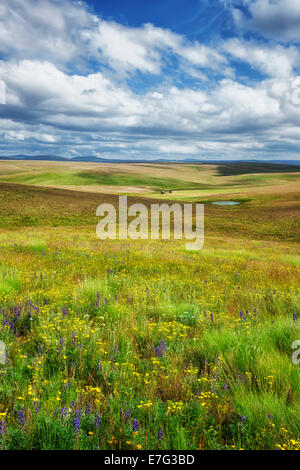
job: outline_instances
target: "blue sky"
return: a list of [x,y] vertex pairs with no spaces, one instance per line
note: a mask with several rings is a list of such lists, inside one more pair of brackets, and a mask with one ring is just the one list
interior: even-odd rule
[[192,159],[198,160],[231,159],[289,160],[299,159],[300,129],[300,48],[300,2],[296,0],[104,0],[1,0],[0,9],[0,155],[7,156],[18,154],[41,155],[59,155],[67,157],[92,156],[132,160],[165,158],[171,160]]

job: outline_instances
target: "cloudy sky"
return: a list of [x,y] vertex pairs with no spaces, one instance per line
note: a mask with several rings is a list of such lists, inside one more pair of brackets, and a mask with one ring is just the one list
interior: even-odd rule
[[90,0],[82,1],[60,0],[0,0],[0,154],[6,156],[21,154],[33,155],[90,156],[131,160],[164,158],[177,159],[299,159],[300,139],[300,31],[300,0]]

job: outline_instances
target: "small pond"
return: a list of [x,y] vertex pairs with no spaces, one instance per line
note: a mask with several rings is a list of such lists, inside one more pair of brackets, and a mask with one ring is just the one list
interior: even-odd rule
[[227,206],[233,206],[241,204],[239,203],[241,202],[233,201],[218,201],[210,203],[214,205]]

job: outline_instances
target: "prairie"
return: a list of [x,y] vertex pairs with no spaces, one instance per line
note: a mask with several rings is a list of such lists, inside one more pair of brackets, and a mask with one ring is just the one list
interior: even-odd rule
[[[249,164],[240,165],[118,164],[110,165],[46,162],[0,162],[0,339],[6,345],[6,362],[0,365],[0,445],[2,449],[223,449],[228,450],[251,449],[300,450],[300,387],[299,364],[292,360],[294,342],[300,340],[299,323],[299,233],[300,207],[299,168]],[[120,187],[132,202],[191,201],[205,203],[205,245],[200,252],[185,252],[184,241],[100,240],[96,238],[96,207],[103,202],[117,203]],[[224,199],[240,201],[238,206],[214,207],[211,202]],[[173,193],[160,194],[163,188]]]

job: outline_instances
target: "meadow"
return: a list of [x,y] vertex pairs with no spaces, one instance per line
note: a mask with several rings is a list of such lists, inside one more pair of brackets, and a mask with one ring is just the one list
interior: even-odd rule
[[[110,165],[46,162],[0,162],[0,339],[6,345],[7,361],[0,365],[0,449],[93,449],[268,450],[300,450],[300,367],[292,359],[292,343],[300,339],[299,287],[300,283],[299,222],[300,206],[299,167],[279,167],[275,165]],[[118,203],[116,194],[129,194],[131,202],[192,201],[205,203],[205,246],[200,252],[185,252],[184,241],[148,241],[114,240],[101,241],[96,238],[96,207],[103,202]],[[211,202],[226,199],[240,202],[238,206],[214,207]],[[173,191],[162,195],[161,190]]]

